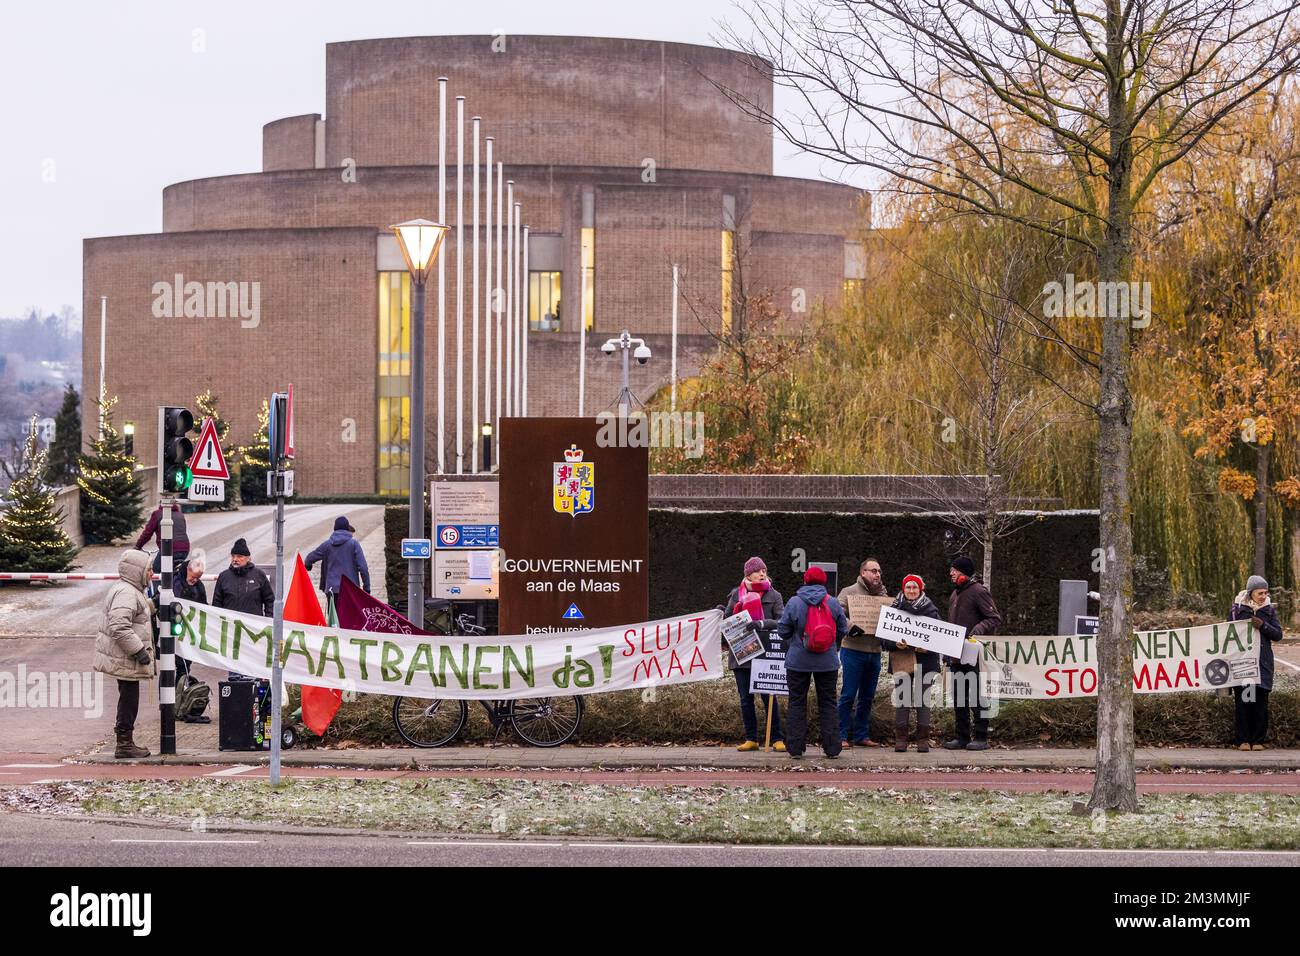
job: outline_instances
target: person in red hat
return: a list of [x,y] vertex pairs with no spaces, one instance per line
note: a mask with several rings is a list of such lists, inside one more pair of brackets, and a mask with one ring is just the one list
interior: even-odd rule
[[786,733],[786,747],[791,758],[800,759],[804,753],[807,734],[807,696],[811,684],[815,683],[818,705],[821,745],[826,757],[837,758],[841,751],[836,691],[839,667],[838,642],[843,639],[849,628],[847,617],[838,601],[827,593],[825,571],[813,565],[804,573],[804,583],[786,605],[777,630],[787,644],[786,665],[789,693]]
[[[929,705],[934,683],[941,669],[940,655],[918,647],[911,647],[904,641],[893,641],[881,638],[882,644],[889,649],[889,668],[893,681],[891,699],[895,708],[895,752],[907,751],[911,709],[916,711],[916,741],[918,753],[929,752],[931,710]],[[914,615],[942,619],[941,611],[925,593],[925,583],[919,575],[909,574],[903,579],[902,590],[893,603],[894,608]]]

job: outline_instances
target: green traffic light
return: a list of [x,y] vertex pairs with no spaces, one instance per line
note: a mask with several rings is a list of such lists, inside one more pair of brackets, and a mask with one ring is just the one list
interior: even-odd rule
[[185,491],[191,486],[193,479],[193,475],[191,469],[187,466],[176,466],[171,476],[171,482],[174,491]]
[[171,623],[171,632],[172,636],[177,637],[182,636],[184,632],[184,626],[183,621],[179,618],[174,618]]

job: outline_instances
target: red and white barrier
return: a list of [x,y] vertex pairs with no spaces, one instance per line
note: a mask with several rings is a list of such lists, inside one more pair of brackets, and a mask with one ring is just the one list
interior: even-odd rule
[[[0,572],[0,581],[114,581],[119,579],[120,575],[116,573],[78,573]],[[204,574],[202,580],[216,580],[217,574]],[[152,580],[161,580],[161,574],[151,574]]]

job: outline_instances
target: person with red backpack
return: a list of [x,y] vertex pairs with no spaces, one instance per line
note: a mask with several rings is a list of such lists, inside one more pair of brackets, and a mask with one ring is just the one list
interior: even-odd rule
[[777,629],[787,646],[786,662],[789,696],[786,730],[786,747],[791,758],[800,759],[804,755],[807,733],[807,697],[810,685],[815,683],[818,704],[821,744],[826,757],[837,758],[841,751],[836,691],[839,668],[837,642],[845,636],[849,627],[847,617],[838,601],[827,593],[825,571],[813,565],[804,573],[804,583],[786,605]]

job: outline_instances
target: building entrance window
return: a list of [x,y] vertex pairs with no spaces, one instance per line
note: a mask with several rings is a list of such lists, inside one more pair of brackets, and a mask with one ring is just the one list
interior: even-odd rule
[[377,489],[379,494],[405,497],[409,494],[411,421],[410,392],[410,314],[411,284],[409,271],[378,273],[378,345],[376,438],[377,446]]
[[529,327],[531,331],[559,331],[561,327],[560,294],[562,273],[558,271],[530,271],[529,276],[528,301],[529,307]]

